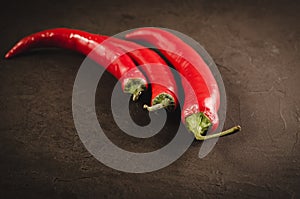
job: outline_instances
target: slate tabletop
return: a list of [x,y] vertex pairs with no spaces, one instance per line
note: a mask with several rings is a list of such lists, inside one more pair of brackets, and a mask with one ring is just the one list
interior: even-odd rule
[[[0,198],[270,198],[300,198],[300,154],[299,150],[300,116],[300,4],[296,1],[206,1],[168,1],[98,1],[87,0],[45,1],[30,0],[26,1],[6,1],[0,8],[0,161]],[[199,159],[198,154],[202,142],[194,141],[190,148],[174,163],[160,170],[148,173],[136,174],[117,171],[102,164],[87,151],[79,138],[75,128],[72,113],[72,94],[73,84],[78,70],[85,57],[77,53],[59,49],[34,50],[9,60],[4,59],[5,53],[20,39],[28,34],[50,28],[61,27],[73,28],[100,34],[113,35],[126,30],[145,26],[153,26],[173,29],[188,35],[200,43],[208,52],[216,63],[224,81],[227,97],[227,114],[224,129],[240,123],[242,132],[219,139],[212,151],[205,158]],[[124,148],[132,150],[147,151],[161,147],[172,139],[172,128],[176,128],[179,113],[170,114],[170,121],[167,128],[156,137],[147,141],[140,139],[134,139],[124,135],[112,120],[109,97],[116,80],[106,72],[97,91],[96,100],[97,114],[107,133],[114,142]],[[141,126],[149,121],[147,113],[142,109],[142,102],[129,104],[132,116]]]

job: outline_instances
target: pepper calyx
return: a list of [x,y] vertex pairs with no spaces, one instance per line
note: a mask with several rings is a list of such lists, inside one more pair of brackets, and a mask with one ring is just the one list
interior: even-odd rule
[[158,110],[164,108],[170,111],[175,109],[175,101],[173,97],[166,93],[164,93],[157,95],[152,101],[152,106],[144,105],[143,107],[149,111],[153,111]]
[[238,125],[231,128],[227,130],[221,132],[208,135],[205,135],[211,125],[211,123],[207,116],[204,113],[200,112],[201,113],[196,113],[189,116],[185,118],[186,125],[189,131],[193,132],[196,139],[199,140],[205,140],[215,138],[232,134],[241,130],[241,127]]
[[195,113],[185,118],[185,121],[187,129],[192,132],[197,140],[203,140],[203,138],[211,125],[211,121],[210,120],[204,113],[200,112],[199,113]]
[[133,94],[132,95],[132,99],[133,101],[137,101],[139,97],[146,88],[146,86],[143,80],[139,79],[129,79],[126,83],[124,88],[124,92],[127,93]]

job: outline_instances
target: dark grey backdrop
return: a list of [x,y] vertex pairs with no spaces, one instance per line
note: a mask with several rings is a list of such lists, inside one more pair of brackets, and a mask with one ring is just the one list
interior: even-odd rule
[[[300,121],[300,5],[295,1],[136,1],[63,1],[28,1],[18,2],[10,1],[0,6],[0,160],[0,195],[4,198],[92,198],[96,197],[123,198],[167,198],[226,197],[267,198],[265,197],[295,198],[300,197],[299,141]],[[188,151],[177,161],[168,167],[156,172],[144,174],[129,174],[116,171],[101,164],[87,152],[77,136],[72,119],[71,104],[72,88],[76,73],[85,56],[63,50],[49,50],[33,51],[9,60],[4,60],[3,56],[19,39],[28,34],[48,28],[61,27],[75,28],[91,32],[112,35],[122,31],[141,26],[158,26],[173,29],[188,35],[200,42],[216,62],[223,77],[228,97],[228,115],[225,125],[225,129],[239,123],[243,129],[240,133],[220,139],[211,153],[202,160],[197,157],[201,142],[194,142]],[[97,110],[99,119],[106,130],[107,135],[117,144],[129,150],[146,151],[161,147],[171,139],[179,118],[179,111],[170,116],[166,128],[155,138],[145,141],[131,138],[121,133],[113,122],[109,108],[111,102],[104,96],[109,96],[115,79],[107,73],[100,83],[97,95]],[[148,100],[145,94],[140,103],[130,105],[132,116],[140,124],[145,124],[150,121],[142,107],[142,102]]]

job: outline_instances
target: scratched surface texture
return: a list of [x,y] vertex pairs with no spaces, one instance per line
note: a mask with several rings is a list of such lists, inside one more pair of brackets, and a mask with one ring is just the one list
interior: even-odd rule
[[[295,1],[173,1],[79,1],[35,1],[30,0],[17,2],[10,1],[0,6],[0,161],[0,198],[204,198],[265,198],[269,197],[284,198],[300,198],[300,146],[299,142],[300,124],[300,4]],[[53,49],[32,51],[10,60],[3,60],[4,53],[19,39],[28,34],[48,28],[61,27],[76,28],[91,32],[112,35],[122,31],[143,26],[158,26],[173,29],[189,35],[205,47],[217,64],[225,84],[228,100],[228,116],[225,123],[225,129],[239,123],[243,129],[240,133],[220,139],[211,153],[202,160],[197,156],[201,143],[195,141],[185,154],[177,161],[164,169],[151,173],[141,174],[132,174],[120,172],[104,166],[88,153],[79,139],[74,126],[71,107],[72,89],[76,74],[85,56],[64,50]],[[109,98],[113,85],[117,82],[111,75],[105,74],[101,81],[96,97],[98,118],[104,126],[107,134],[115,143],[130,150],[148,151],[162,146],[172,138],[172,128],[176,129],[178,112],[171,116],[167,128],[151,141],[136,140],[122,134],[112,121]],[[140,124],[145,124],[150,121],[142,107],[142,102],[148,98],[146,94],[138,104],[130,104],[131,116]]]

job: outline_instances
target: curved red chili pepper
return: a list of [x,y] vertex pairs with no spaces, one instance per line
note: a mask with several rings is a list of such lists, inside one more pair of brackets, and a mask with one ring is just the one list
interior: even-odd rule
[[114,43],[126,51],[129,52],[129,56],[133,58],[141,67],[144,72],[145,72],[147,77],[149,78],[149,82],[152,83],[152,92],[151,107],[144,105],[144,107],[151,111],[166,107],[169,109],[174,109],[178,106],[177,91],[177,87],[172,73],[165,61],[155,52],[141,45],[131,42],[115,38],[110,38],[109,42],[110,41]]
[[[126,39],[147,42],[155,46],[169,60],[179,73],[185,77],[189,82],[192,87],[192,90],[186,81],[182,81],[185,94],[185,100],[182,112],[182,122],[186,124],[187,128],[194,133],[196,139],[203,140],[226,135],[234,132],[240,130],[240,125],[223,132],[211,135],[203,136],[211,125],[215,130],[219,123],[217,111],[218,111],[220,102],[220,96],[217,83],[209,68],[202,58],[195,50],[173,34],[164,30],[157,28],[141,28],[125,35]],[[190,62],[197,63],[197,67]]]
[[22,39],[5,55],[5,58],[9,58],[33,48],[42,47],[57,47],[76,51],[88,56],[102,66],[108,66],[107,70],[118,79],[121,81],[122,87],[124,92],[133,94],[133,100],[136,100],[140,94],[147,86],[147,81],[145,77],[136,66],[135,64],[128,55],[124,54],[123,50],[108,43],[103,44],[102,45],[98,35],[89,33],[83,31],[64,28],[56,28],[35,33]]

